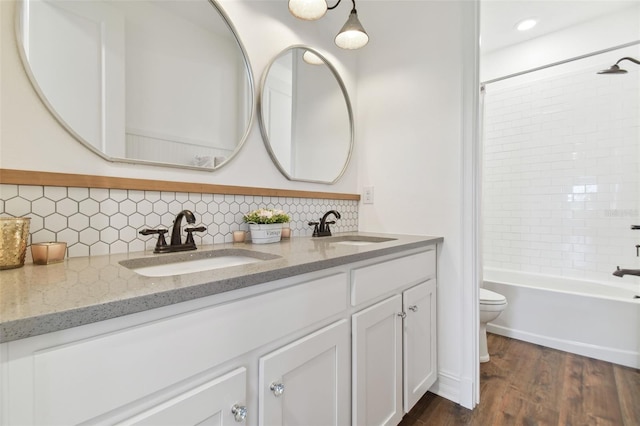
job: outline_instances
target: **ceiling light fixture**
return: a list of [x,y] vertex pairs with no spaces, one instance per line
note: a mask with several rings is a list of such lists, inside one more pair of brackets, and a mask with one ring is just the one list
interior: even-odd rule
[[364,29],[357,16],[357,12],[355,8],[355,0],[352,0],[354,4],[347,21],[335,38],[335,42],[338,47],[345,49],[357,49],[363,47],[368,43],[369,39],[368,35]]
[[[335,42],[338,47],[345,49],[357,49],[365,46],[369,42],[369,37],[359,20],[357,14],[355,0],[352,0],[353,6],[345,24],[335,38]],[[338,0],[334,6],[328,7],[325,0],[289,0],[288,7],[292,15],[300,19],[307,20],[316,20],[321,18],[325,15],[327,10],[333,10],[340,4],[341,0]]]
[[534,19],[525,19],[517,24],[516,28],[520,31],[526,31],[531,29],[537,25],[537,21]]
[[310,21],[320,19],[325,15],[328,9],[326,0],[289,0],[288,7],[291,14],[297,18]]

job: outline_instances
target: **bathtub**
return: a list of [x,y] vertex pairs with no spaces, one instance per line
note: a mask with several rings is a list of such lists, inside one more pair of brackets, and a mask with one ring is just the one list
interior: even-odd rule
[[482,287],[502,294],[507,298],[508,306],[497,319],[487,325],[487,331],[540,345],[635,368],[640,368],[640,299],[633,297],[640,294],[640,278],[629,276],[622,278],[620,285],[599,283],[572,279],[485,268]]

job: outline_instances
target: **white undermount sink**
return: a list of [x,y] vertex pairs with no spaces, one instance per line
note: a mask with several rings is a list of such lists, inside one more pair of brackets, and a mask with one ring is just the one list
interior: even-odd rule
[[377,244],[375,242],[365,241],[342,241],[335,243],[338,244],[344,245],[361,246],[375,244]]
[[378,237],[371,236],[349,235],[345,236],[338,236],[327,238],[326,241],[332,243],[344,245],[359,246],[363,246],[385,242],[392,241],[396,238]]
[[205,251],[164,255],[148,258],[140,258],[121,261],[120,264],[140,275],[151,277],[159,277],[172,276],[213,270],[265,261],[279,258],[280,256],[264,253],[240,249],[222,249]]

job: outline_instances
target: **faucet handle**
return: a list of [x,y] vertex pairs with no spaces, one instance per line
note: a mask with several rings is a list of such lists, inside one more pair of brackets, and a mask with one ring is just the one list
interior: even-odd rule
[[166,229],[144,229],[140,231],[139,230],[139,234],[144,235],[149,235],[158,234],[158,239],[156,245],[156,249],[167,246],[166,240],[164,235],[169,231]]
[[311,221],[307,223],[310,226],[314,226],[314,230],[312,236],[317,237],[318,235],[318,228],[319,222]]
[[[331,232],[329,225],[332,225],[336,223],[335,219],[334,221],[329,221],[325,222],[325,227],[324,231],[328,237],[332,235]],[[324,233],[323,235],[325,235]]]
[[207,228],[205,226],[201,226],[199,227],[189,227],[185,228],[185,232],[187,232],[187,237],[185,243],[186,244],[194,244],[195,246],[195,242],[193,236],[193,232],[202,232],[206,231]]

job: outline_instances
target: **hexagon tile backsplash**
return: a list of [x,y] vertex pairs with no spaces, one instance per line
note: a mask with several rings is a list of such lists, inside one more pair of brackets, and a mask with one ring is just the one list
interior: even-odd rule
[[282,209],[291,215],[290,225],[293,237],[311,235],[312,229],[307,222],[319,219],[327,210],[337,209],[343,217],[331,228],[336,232],[358,231],[358,201],[302,198],[250,196],[92,188],[0,184],[0,215],[12,217],[31,217],[29,243],[55,241],[66,242],[68,246],[68,256],[72,257],[141,251],[155,247],[156,236],[143,236],[138,233],[141,229],[162,227],[170,229],[176,214],[185,209],[193,211],[196,217],[196,225],[205,225],[208,231],[195,235],[197,244],[207,244],[231,242],[233,230],[248,230],[248,225],[243,222],[243,214],[261,207]]

